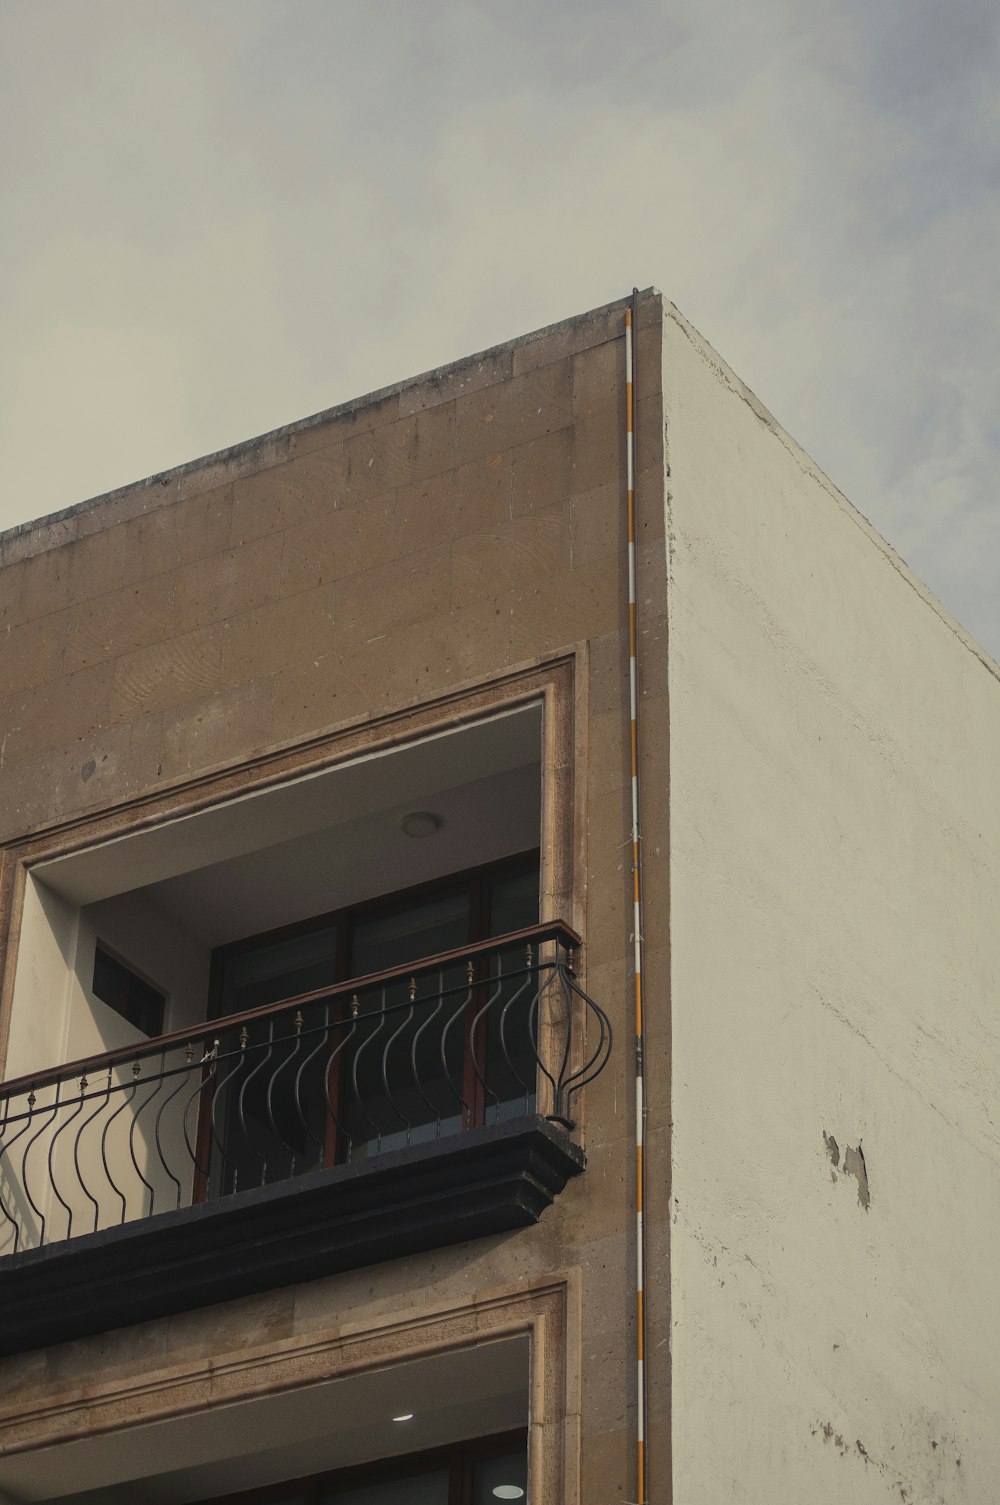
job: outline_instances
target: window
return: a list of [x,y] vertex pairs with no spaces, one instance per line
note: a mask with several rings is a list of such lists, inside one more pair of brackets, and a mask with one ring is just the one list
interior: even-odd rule
[[537,851],[437,880],[217,948],[212,956],[209,1016],[218,1018],[272,1003],[352,978],[371,974],[538,923],[538,855]]
[[154,1037],[162,1034],[166,997],[111,954],[99,943],[96,948],[92,988],[94,995],[109,1006],[146,1036]]
[[[542,822],[542,703],[538,699],[496,715],[466,721],[443,730],[405,739],[398,724],[374,747],[370,729],[334,740],[341,756],[326,765],[313,749],[282,758],[283,779],[247,786],[247,770],[236,770],[209,805],[201,794],[191,809],[174,794],[158,802],[154,819],[144,806],[137,829],[121,833],[119,815],[93,823],[88,843],[55,853],[19,849],[15,869],[23,886],[17,947],[0,948],[5,967],[4,996],[11,995],[9,1042],[2,1068],[8,1078],[53,1066],[52,1041],[62,1041],[62,1060],[86,1059],[131,1042],[117,1005],[126,992],[107,989],[110,1008],[93,991],[95,945],[167,1000],[166,1027],[172,1033],[205,1020],[211,958],[243,937],[295,938],[295,925],[306,917],[343,913],[372,896],[402,890],[537,846]],[[337,936],[312,935],[310,955],[297,948],[301,985],[287,989],[290,955],[257,951],[231,970],[232,1001],[221,1003],[215,1017],[301,990],[311,971],[329,975],[327,948],[339,945]],[[419,813],[434,812],[435,832],[413,832],[407,824]],[[0,942],[10,915],[0,904]],[[343,979],[345,957],[331,959]]]
[[405,1505],[497,1505],[498,1501],[527,1501],[527,1440],[524,1431],[340,1471],[259,1490],[220,1497],[201,1505]]
[[[234,1027],[219,1036],[225,1053],[242,1039],[239,1067],[219,1077],[219,1094],[202,1125],[200,1162],[212,1167],[197,1189],[199,1199],[431,1139],[533,1110],[535,1073],[534,1026],[527,992],[519,1005],[511,987],[495,977],[503,954],[482,965],[471,993],[461,963],[445,969],[439,977],[451,1010],[427,1027],[419,1010],[397,1030],[407,1002],[407,980],[396,978],[375,994],[365,993],[358,1024],[347,1047],[314,1048],[328,1022],[324,1000],[302,1006],[301,1034],[290,1036],[287,1021],[277,1031],[272,1018],[247,1021],[239,1038]],[[225,1017],[408,964],[537,924],[539,907],[539,856],[534,851],[220,948],[213,954],[210,1013],[225,1031]],[[469,1029],[488,992],[492,1000],[480,1045],[492,1062],[490,1098],[471,1063]],[[390,1053],[383,1050],[394,1031]]]

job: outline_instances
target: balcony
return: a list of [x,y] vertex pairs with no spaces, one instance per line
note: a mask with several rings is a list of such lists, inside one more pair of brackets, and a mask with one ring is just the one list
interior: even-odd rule
[[609,1060],[612,1032],[606,1013],[582,989],[573,970],[579,937],[561,921],[553,921],[135,1044],[0,1084],[0,1350],[9,1353],[534,1223],[586,1161],[572,1133],[579,1094]]

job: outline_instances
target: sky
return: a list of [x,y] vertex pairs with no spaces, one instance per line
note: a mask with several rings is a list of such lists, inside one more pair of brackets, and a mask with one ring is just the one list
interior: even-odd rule
[[1000,7],[990,0],[362,0],[0,0],[0,528],[35,518],[654,283],[668,296],[989,652],[1000,658]]

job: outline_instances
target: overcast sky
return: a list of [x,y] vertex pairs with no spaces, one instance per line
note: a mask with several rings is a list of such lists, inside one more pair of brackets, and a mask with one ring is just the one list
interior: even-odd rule
[[1000,40],[995,0],[312,0],[0,0],[0,527],[33,518],[655,282],[679,307],[982,643],[1000,657],[1000,379]]

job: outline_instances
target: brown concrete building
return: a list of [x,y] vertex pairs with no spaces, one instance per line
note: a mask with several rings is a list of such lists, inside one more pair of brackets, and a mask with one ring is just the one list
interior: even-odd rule
[[[0,1500],[84,1505],[235,1500],[603,1505],[637,1498],[641,1409],[650,1501],[986,1500],[1000,1473],[989,1427],[1000,1389],[976,1294],[999,1212],[984,1101],[996,1076],[995,1048],[974,997],[983,959],[981,867],[1000,818],[983,748],[1000,740],[996,671],[672,308],[651,290],[635,304],[637,669],[645,1016],[645,1366],[638,1367],[634,955],[627,544],[625,300],[0,536]],[[949,1240],[909,1216],[933,1185],[978,1251],[934,1304],[915,1293],[952,1265]],[[943,1028],[941,999],[956,974],[972,989]],[[881,1278],[890,1294],[877,1306],[858,1293]],[[953,900],[934,886],[947,850]],[[933,1176],[947,1153],[950,1192]]]

